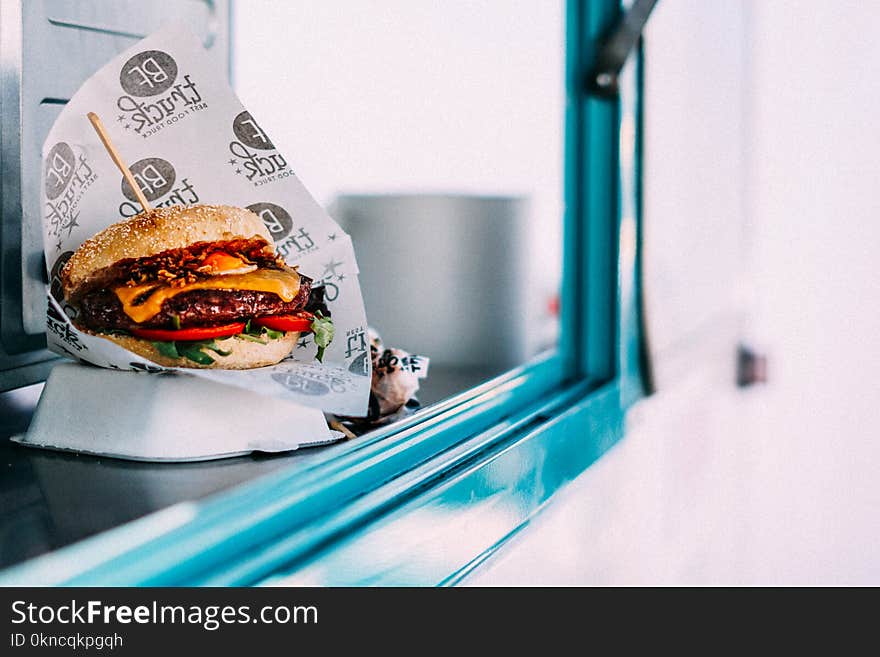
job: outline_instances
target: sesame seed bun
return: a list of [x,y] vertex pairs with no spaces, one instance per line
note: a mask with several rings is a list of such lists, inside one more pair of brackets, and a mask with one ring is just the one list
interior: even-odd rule
[[274,248],[274,242],[267,228],[256,214],[243,208],[220,205],[196,205],[159,208],[137,215],[131,219],[113,224],[83,243],[70,258],[60,273],[65,298],[73,298],[79,287],[88,282],[93,275],[123,259],[148,257],[173,249],[185,248],[195,243],[243,239],[261,238]]

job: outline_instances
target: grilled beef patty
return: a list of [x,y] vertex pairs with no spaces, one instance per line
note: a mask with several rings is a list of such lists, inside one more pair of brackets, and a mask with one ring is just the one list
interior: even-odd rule
[[111,290],[101,289],[86,295],[80,302],[80,313],[75,320],[76,324],[95,331],[104,331],[116,329],[129,330],[136,327],[147,328],[174,328],[173,317],[177,315],[181,327],[218,325],[268,315],[291,314],[304,309],[309,300],[312,280],[301,275],[299,292],[291,302],[285,302],[274,293],[243,290],[221,290],[201,289],[179,294],[165,301],[160,312],[149,321],[138,324],[126,315],[118,298]]

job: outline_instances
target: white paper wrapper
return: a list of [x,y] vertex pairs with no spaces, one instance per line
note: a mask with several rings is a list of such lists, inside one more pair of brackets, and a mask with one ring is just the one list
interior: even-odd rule
[[26,435],[11,438],[22,445],[133,460],[172,462],[226,458],[252,452],[284,452],[308,446],[335,442],[343,437],[341,433],[329,430],[324,414],[320,411],[203,379],[169,373],[154,376],[121,371],[111,371],[67,361],[53,367]]
[[313,360],[317,349],[310,336],[305,336],[287,359],[275,366],[246,371],[182,370],[188,374],[291,401],[326,412],[356,416],[366,414],[371,375],[367,327],[352,240],[319,206],[295,175],[288,160],[277,150],[228,85],[220,62],[212,60],[195,37],[183,26],[169,26],[145,39],[104,66],[82,86],[57,119],[43,147],[43,179],[42,190],[45,255],[52,276],[47,323],[49,347],[57,353],[106,368],[153,371],[159,367],[105,339],[79,332],[69,319],[76,311],[63,302],[58,275],[65,261],[81,243],[107,226],[141,212],[140,205],[105,151],[86,116],[89,111],[97,112],[152,206],[205,203],[245,206],[260,215],[275,239],[278,252],[304,274],[325,285],[337,335],[320,364]]

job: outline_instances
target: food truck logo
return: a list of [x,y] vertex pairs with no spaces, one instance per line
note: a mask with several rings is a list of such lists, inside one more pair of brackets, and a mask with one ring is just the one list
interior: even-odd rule
[[[48,304],[47,313],[47,332],[56,339],[56,344],[68,354],[76,358],[78,352],[88,348],[84,344],[80,342],[79,335],[73,328],[65,315],[60,312],[54,305],[50,299]],[[58,341],[63,342],[64,345],[58,344]],[[69,347],[76,351],[72,351],[66,347]]]
[[232,122],[232,129],[235,139],[229,143],[229,150],[232,156],[228,161],[236,175],[244,175],[255,187],[293,175],[285,159],[275,148],[273,144],[248,111],[241,111]]
[[51,269],[50,276],[49,297],[47,308],[47,330],[55,339],[55,344],[69,355],[76,358],[78,353],[89,348],[80,341],[80,335],[72,326],[70,320],[76,318],[78,314],[76,308],[67,302],[64,296],[61,274],[64,266],[73,255],[73,251],[66,251],[57,258]]
[[120,72],[120,84],[127,93],[133,96],[142,97],[154,96],[163,93],[173,85],[177,77],[178,69],[176,61],[166,52],[155,50],[150,50],[136,54],[127,61]]
[[277,252],[285,259],[289,256],[297,257],[316,251],[316,244],[308,231],[303,227],[295,228],[293,220],[289,213],[282,207],[270,202],[259,202],[246,207],[259,216],[269,231],[276,245]]
[[47,199],[54,200],[65,190],[73,177],[75,162],[75,156],[70,146],[66,142],[61,142],[52,147],[46,162],[46,168],[45,191]]
[[49,290],[51,295],[62,307],[66,314],[75,318],[75,311],[72,306],[68,308],[65,304],[65,301],[61,276],[61,272],[64,266],[73,254],[73,251],[64,251],[55,261],[50,273],[50,285]]
[[367,352],[367,335],[364,327],[358,327],[350,329],[346,332],[346,343],[345,358],[348,359],[355,355]]
[[302,395],[311,396],[323,396],[331,393],[338,394],[344,394],[351,388],[354,381],[353,377],[342,370],[326,368],[320,365],[300,363],[296,372],[276,372],[271,375],[272,379],[292,392]]
[[273,380],[295,393],[308,396],[322,396],[328,394],[330,390],[329,386],[323,381],[314,380],[294,373],[275,373],[271,375]]
[[202,98],[189,74],[179,76],[178,65],[172,56],[165,52],[157,50],[148,50],[137,54],[128,59],[120,70],[120,85],[126,93],[117,99],[117,106],[122,113],[116,118],[124,130],[131,130],[146,138],[207,107],[207,103]]
[[74,228],[78,225],[78,206],[83,194],[94,182],[98,177],[89,164],[84,154],[77,155],[67,143],[59,142],[50,149],[44,165],[45,177],[44,184],[45,202],[45,226],[48,236],[56,240],[55,250],[60,252],[63,240],[70,236]]
[[[194,187],[187,178],[182,178],[178,183],[176,170],[171,163],[161,158],[145,158],[134,163],[130,168],[133,177],[148,201],[156,207],[165,207],[173,205],[191,205],[199,202],[199,197]],[[131,217],[141,212],[142,208],[133,190],[126,179],[122,177],[121,190],[123,195],[127,200],[119,205],[119,214],[124,217]]]
[[275,148],[273,144],[255,121],[248,111],[245,110],[237,115],[233,122],[233,131],[239,142],[251,148],[261,150],[274,150]]
[[353,374],[360,376],[370,376],[371,370],[371,364],[366,352],[360,353],[360,355],[353,359],[348,368],[348,371]]

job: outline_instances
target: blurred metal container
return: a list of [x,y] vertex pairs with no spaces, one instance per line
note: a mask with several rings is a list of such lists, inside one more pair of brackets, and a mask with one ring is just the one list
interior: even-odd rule
[[528,202],[526,198],[458,195],[344,195],[337,198],[331,211],[353,239],[361,273],[360,277],[369,324],[378,330],[387,344],[431,357],[432,365],[501,368],[521,364],[529,357],[526,331],[529,297],[535,295],[527,267],[527,230]]

